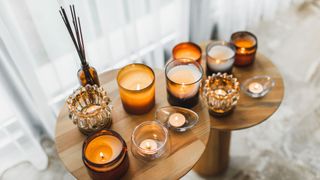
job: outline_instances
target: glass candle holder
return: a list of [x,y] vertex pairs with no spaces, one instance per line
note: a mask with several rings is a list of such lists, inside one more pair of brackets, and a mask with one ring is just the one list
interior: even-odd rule
[[208,77],[201,85],[201,95],[208,108],[209,112],[211,115],[220,117],[229,114],[233,110],[237,103],[239,99],[240,93],[239,95],[240,88],[238,80],[231,75],[218,73]]
[[236,50],[235,63],[236,66],[247,66],[253,63],[254,62],[257,49],[258,43],[257,39],[255,35],[249,32],[245,31],[240,31],[232,34],[231,39],[231,43],[235,46]]
[[167,96],[168,101],[171,105],[175,106],[179,106],[189,108],[193,107],[198,103],[199,99],[199,92],[200,82],[202,78],[203,72],[202,68],[200,64],[192,60],[188,59],[175,59],[166,65],[165,72],[166,76]]
[[120,95],[123,106],[126,112],[133,114],[143,114],[149,111],[154,107],[155,103],[155,74],[151,68],[143,64],[129,64],[121,69],[118,73],[117,80]]
[[110,103],[111,101],[106,92],[103,88],[96,85],[90,86],[92,85],[86,85],[85,87],[81,87],[74,91],[72,95],[67,99],[67,103],[71,119],[72,119],[74,124],[76,124],[81,132],[86,135],[99,130],[103,128],[108,128],[112,125],[111,112],[111,108]]
[[223,41],[214,41],[207,45],[206,52],[206,73],[208,77],[214,73],[218,73],[218,72],[231,74],[232,72],[233,65],[234,63],[235,49],[233,45],[227,42]]
[[183,42],[178,44],[173,48],[172,52],[173,56],[173,59],[177,59],[186,58],[190,59],[194,61],[197,61],[200,65],[201,63],[201,58],[202,52],[200,47],[196,44],[192,42]]
[[125,142],[121,136],[117,133],[115,131],[103,129],[89,136],[84,142],[82,150],[82,158],[84,163],[91,178],[95,180],[114,179],[119,179],[127,172],[129,165],[129,161],[127,151],[127,147]]
[[155,160],[165,156],[169,150],[170,144],[169,146],[168,139],[168,130],[163,126],[159,123],[155,121],[146,121],[137,126],[134,130],[131,137],[132,144],[131,149],[132,147],[132,154],[137,158],[146,161]]

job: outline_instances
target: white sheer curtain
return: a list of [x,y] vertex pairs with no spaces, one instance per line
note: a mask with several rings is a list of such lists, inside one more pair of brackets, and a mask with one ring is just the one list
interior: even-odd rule
[[216,38],[225,40],[229,40],[231,34],[236,31],[243,30],[249,30],[255,26],[259,25],[259,22],[264,21],[269,21],[273,20],[276,15],[286,10],[293,5],[299,5],[307,0],[237,0],[200,0],[198,1],[191,1],[191,6],[193,7],[191,11],[191,40],[197,42],[204,41],[211,38]]
[[[40,169],[46,166],[46,157],[37,140],[41,132],[47,133],[53,138],[54,132],[56,117],[66,98],[78,85],[76,73],[80,66],[79,61],[70,38],[58,11],[61,5],[68,9],[68,4],[75,4],[77,12],[81,19],[87,54],[89,63],[97,69],[99,73],[113,68],[117,68],[132,62],[143,62],[153,67],[162,68],[172,46],[178,42],[188,40],[189,28],[189,0],[107,0],[55,0],[48,1],[38,0],[0,0],[0,65],[1,77],[0,96],[6,96],[6,100],[0,102],[3,111],[3,107],[9,107],[9,101],[11,104],[8,113],[0,113],[0,121],[9,122],[9,125],[0,125],[0,136],[7,137],[8,143],[13,143],[16,147],[5,148],[0,144],[0,153],[4,148],[6,152],[17,148],[17,154],[21,149],[25,149],[28,145],[36,148],[29,151],[29,159],[23,158],[16,158],[11,154],[5,158],[1,153],[0,161],[10,158],[16,159],[8,164],[0,164],[0,173],[6,167],[19,161],[28,160]],[[10,138],[17,132],[24,132],[14,139]],[[35,152],[39,154],[38,159],[41,163],[29,160],[36,159]],[[21,142],[21,137],[26,137],[27,145]],[[15,131],[11,131],[12,127],[16,127]],[[9,126],[12,121],[13,126]]]

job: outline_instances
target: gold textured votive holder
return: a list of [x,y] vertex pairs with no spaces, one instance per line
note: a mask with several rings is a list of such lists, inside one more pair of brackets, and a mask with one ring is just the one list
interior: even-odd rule
[[236,105],[239,99],[240,94],[240,86],[238,80],[231,75],[218,73],[216,74],[212,74],[212,76],[208,76],[208,77],[201,85],[201,96],[202,98],[205,102],[211,115],[219,117],[224,116],[232,112],[232,111]]
[[74,124],[76,124],[81,132],[86,135],[104,128],[108,128],[112,125],[111,112],[111,108],[110,103],[111,101],[106,92],[103,88],[96,85],[90,86],[92,85],[86,85],[85,87],[81,87],[74,91],[72,95],[67,99],[67,103],[71,119],[72,119]]

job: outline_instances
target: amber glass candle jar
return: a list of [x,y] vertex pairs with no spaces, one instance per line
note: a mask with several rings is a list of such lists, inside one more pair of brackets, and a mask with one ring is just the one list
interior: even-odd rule
[[192,42],[183,42],[178,44],[173,48],[172,52],[173,56],[173,59],[178,59],[185,58],[190,59],[199,63],[201,63],[201,58],[202,52],[200,47],[196,44]]
[[254,62],[257,49],[258,43],[257,39],[255,35],[249,32],[245,31],[240,31],[232,34],[231,38],[231,42],[235,47],[236,48],[235,63],[233,63],[237,66],[247,66],[253,63]]
[[151,68],[143,64],[129,64],[121,69],[118,73],[117,80],[120,95],[124,109],[129,113],[134,114],[143,114],[148,112],[154,107],[155,103],[155,74]]
[[127,147],[125,142],[119,134],[114,131],[104,129],[90,135],[84,142],[82,152],[82,158],[90,176],[94,180],[116,179],[120,179],[127,172],[129,165],[129,161],[127,151]]
[[179,106],[189,108],[193,107],[198,103],[199,99],[199,92],[200,82],[202,78],[203,72],[202,68],[200,64],[190,59],[175,59],[166,65],[165,71],[166,77],[167,99],[170,104],[174,106]]

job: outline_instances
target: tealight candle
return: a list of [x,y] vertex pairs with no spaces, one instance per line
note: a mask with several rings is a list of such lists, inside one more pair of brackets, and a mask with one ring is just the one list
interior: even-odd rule
[[200,82],[203,74],[201,66],[196,62],[191,61],[187,59],[175,59],[167,64],[165,71],[166,73],[167,90],[167,94],[168,102],[172,105],[185,107],[190,108],[194,106],[198,103],[198,98]]
[[155,154],[158,147],[157,142],[155,140],[151,139],[146,139],[144,140],[140,143],[139,147],[143,149],[143,153],[150,154]]
[[186,123],[186,119],[184,115],[180,113],[174,113],[169,116],[169,120],[168,120],[170,125],[177,128],[177,127],[181,127]]
[[153,70],[149,67],[143,64],[131,64],[122,68],[118,73],[117,79],[119,90],[120,95],[124,109],[129,113],[134,114],[141,114],[145,113],[149,111],[154,107],[155,101],[155,78]]
[[255,82],[253,82],[249,84],[248,89],[249,91],[253,93],[258,94],[262,92],[263,92],[264,89],[262,84]]
[[178,44],[173,48],[172,52],[174,60],[175,59],[187,58],[192,60],[194,61],[198,61],[196,62],[201,63],[201,57],[202,53],[201,49],[197,44],[190,42],[183,42]]
[[235,63],[233,63],[237,66],[246,66],[251,64],[254,62],[255,56],[257,49],[257,43],[258,45],[257,39],[255,35],[249,32],[245,31],[239,31],[241,32],[236,32],[232,34],[231,39],[231,41],[234,45],[236,49]]
[[124,175],[128,169],[129,163],[127,152],[127,148],[125,143],[121,136],[115,132],[110,130],[101,130],[88,137],[85,141],[83,145],[82,155],[84,164],[87,168],[89,174],[92,179],[118,179]]
[[227,42],[223,41],[216,41],[211,43],[207,46],[206,53],[206,64],[207,68],[206,69],[207,73],[206,73],[208,76],[219,72],[223,73],[225,72],[230,74],[232,73],[232,69],[234,62],[235,51],[233,45]]

